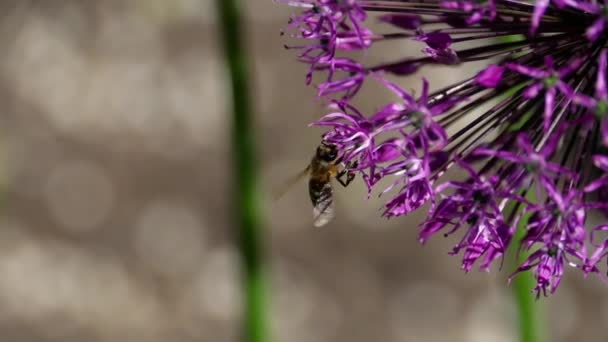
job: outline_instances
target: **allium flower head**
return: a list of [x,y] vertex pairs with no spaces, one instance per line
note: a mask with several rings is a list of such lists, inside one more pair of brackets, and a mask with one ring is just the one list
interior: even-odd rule
[[[524,226],[523,240],[516,242],[530,254],[512,273],[531,272],[537,280],[536,295],[555,292],[566,268],[603,275],[608,258],[608,241],[598,240],[598,232],[608,231],[608,225],[588,227],[585,219],[591,210],[608,211],[608,156],[608,89],[606,78],[608,59],[608,5],[594,0],[501,0],[479,1],[466,0],[388,1],[356,0],[275,0],[301,9],[289,22],[287,29],[291,37],[302,42],[287,47],[298,50],[298,59],[309,67],[304,79],[317,89],[317,95],[328,101],[331,112],[311,125],[327,128],[322,139],[337,146],[342,160],[361,174],[371,194],[376,193],[386,201],[383,213],[386,217],[403,216],[429,203],[427,219],[420,224],[419,240],[425,242],[440,232],[445,236],[460,234],[460,240],[449,254],[462,255],[462,268],[468,272],[476,265],[486,271],[495,263],[500,267],[508,247],[514,243],[517,226]],[[364,85],[383,88],[393,99],[388,103],[376,103],[376,112],[363,113],[352,103]],[[442,72],[455,72],[463,68],[470,76],[452,84],[441,82],[430,83],[425,76],[425,68],[430,65],[443,66]],[[401,87],[394,78],[413,74],[420,79],[421,91],[416,94]],[[380,63],[369,63],[377,45],[394,46],[396,53],[380,55]],[[443,179],[449,169],[461,169],[462,179]],[[406,39],[420,47],[404,53],[400,43]],[[387,188],[378,188],[382,179],[391,180]],[[471,62],[480,67],[471,74]],[[373,32],[367,24],[376,22]]]

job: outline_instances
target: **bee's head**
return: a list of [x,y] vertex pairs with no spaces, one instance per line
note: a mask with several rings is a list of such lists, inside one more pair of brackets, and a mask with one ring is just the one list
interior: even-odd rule
[[331,162],[335,160],[337,158],[338,152],[336,145],[330,144],[322,141],[321,145],[318,146],[317,151],[317,157],[322,160],[327,162]]

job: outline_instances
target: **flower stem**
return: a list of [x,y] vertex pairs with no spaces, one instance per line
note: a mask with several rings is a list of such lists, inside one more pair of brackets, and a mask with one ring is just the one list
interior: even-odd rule
[[[536,299],[532,291],[536,284],[532,272],[523,272],[514,277],[511,283],[516,309],[519,338],[519,342],[544,342],[548,341],[546,316],[544,303]],[[521,242],[526,233],[525,229],[530,215],[524,215],[518,223],[516,232],[510,247],[510,251],[509,270],[515,270],[529,255],[530,253],[520,248]],[[526,198],[532,201],[534,200],[534,190],[531,190],[527,193]]]
[[232,128],[233,166],[235,180],[234,184],[235,188],[234,197],[237,221],[235,226],[235,230],[238,237],[239,249],[241,258],[244,296],[244,323],[243,340],[250,342],[268,342],[268,333],[266,313],[265,282],[262,243],[261,217],[259,207],[257,166],[255,155],[250,94],[247,82],[247,73],[246,53],[244,45],[240,1],[236,0],[217,0],[218,17],[220,21],[225,54],[230,77],[232,96],[233,115]]
[[[523,272],[512,280],[512,288],[515,301],[518,319],[519,342],[542,342],[547,341],[545,314],[545,309],[543,303],[536,300],[531,290],[535,285],[535,281],[531,272]],[[517,258],[521,264],[525,259],[523,253]],[[523,237],[522,230],[518,226],[518,232],[519,238]]]

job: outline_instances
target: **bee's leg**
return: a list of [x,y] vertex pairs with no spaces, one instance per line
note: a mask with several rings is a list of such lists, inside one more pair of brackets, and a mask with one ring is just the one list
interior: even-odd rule
[[[349,163],[345,169],[339,172],[336,178],[338,181],[342,186],[346,187],[354,180],[355,176],[355,172],[348,169],[357,167],[358,164],[357,161],[356,161]],[[346,180],[342,179],[346,174]]]

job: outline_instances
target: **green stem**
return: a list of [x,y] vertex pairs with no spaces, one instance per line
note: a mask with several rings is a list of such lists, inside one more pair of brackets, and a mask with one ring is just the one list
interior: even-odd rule
[[217,0],[218,16],[220,20],[226,60],[229,71],[231,84],[233,113],[232,132],[232,142],[234,162],[235,189],[234,196],[237,221],[235,229],[238,236],[240,255],[241,255],[245,311],[244,316],[244,332],[243,340],[250,342],[264,342],[269,340],[266,315],[265,283],[262,247],[262,233],[260,211],[258,207],[259,199],[257,189],[257,166],[255,155],[250,95],[247,80],[247,71],[246,54],[243,38],[242,22],[240,2],[236,0]]
[[[517,318],[517,322],[520,342],[544,342],[548,341],[546,316],[545,307],[543,302],[535,299],[535,295],[532,291],[536,284],[533,274],[529,271],[518,274],[511,283],[515,303]],[[515,270],[517,266],[526,260],[530,253],[523,250],[519,253],[520,244],[526,232],[525,229],[530,215],[524,215],[518,224],[517,229],[508,253],[509,257],[509,271]],[[530,190],[526,196],[529,200],[534,201],[534,191]]]
[[[529,272],[524,272],[513,279],[511,284],[515,301],[518,319],[519,342],[540,342],[547,341],[546,329],[547,325],[545,318],[545,308],[542,302],[535,300],[535,296],[531,291],[535,285],[535,281],[533,275]],[[526,259],[523,252],[518,258],[519,264]],[[518,228],[518,235],[523,237],[522,230]]]

